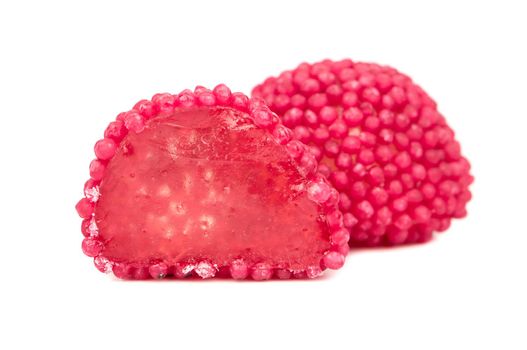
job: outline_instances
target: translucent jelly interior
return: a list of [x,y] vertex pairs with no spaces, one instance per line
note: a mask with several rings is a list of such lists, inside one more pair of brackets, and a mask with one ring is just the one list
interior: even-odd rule
[[151,119],[141,134],[130,133],[121,143],[116,155],[109,163],[100,187],[101,196],[96,206],[95,215],[100,234],[105,243],[104,255],[116,261],[147,262],[158,259],[171,263],[206,259],[220,266],[229,265],[235,258],[243,258],[249,263],[268,262],[274,267],[301,269],[318,264],[323,252],[329,248],[325,225],[320,223],[318,206],[308,199],[305,190],[306,180],[302,178],[288,157],[283,146],[277,145],[266,132],[248,123],[243,113],[227,108],[176,111],[172,116]]

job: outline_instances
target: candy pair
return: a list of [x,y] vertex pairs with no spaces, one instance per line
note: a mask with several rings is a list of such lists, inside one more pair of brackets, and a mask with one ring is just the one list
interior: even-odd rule
[[141,100],[129,111],[118,115],[95,146],[96,159],[90,164],[90,178],[85,185],[85,196],[75,207],[82,218],[83,252],[94,259],[97,269],[124,279],[137,279],[198,276],[202,278],[225,277],[259,280],[318,277],[326,268],[339,269],[343,264],[350,245],[376,245],[424,242],[430,239],[434,231],[444,231],[452,218],[466,215],[465,204],[470,198],[468,187],[472,180],[468,161],[461,156],[459,144],[432,100],[407,77],[390,68],[344,60],[337,62],[327,60],[312,65],[304,64],[275,78],[270,78],[254,89],[252,100],[240,93],[233,93],[223,84],[211,90],[201,87],[176,94],[157,94],[150,100]]

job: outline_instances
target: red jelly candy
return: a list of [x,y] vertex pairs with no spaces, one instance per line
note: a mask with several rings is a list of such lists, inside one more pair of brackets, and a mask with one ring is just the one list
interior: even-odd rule
[[264,98],[274,112],[278,113],[285,125],[293,130],[295,137],[308,145],[320,164],[319,171],[325,174],[340,194],[339,206],[344,214],[345,227],[350,230],[351,245],[390,245],[429,241],[434,231],[446,231],[451,219],[466,216],[466,204],[471,198],[469,187],[473,180],[469,162],[461,155],[459,142],[454,139],[454,133],[436,107],[436,103],[407,76],[390,67],[347,60],[337,61],[325,60],[314,64],[303,63],[295,69],[267,79],[253,89],[253,96]]
[[318,276],[325,268],[338,269],[343,265],[349,237],[342,215],[337,207],[338,192],[317,172],[316,161],[303,143],[291,139],[291,133],[261,100],[251,100],[241,93],[232,93],[225,85],[219,85],[212,91],[198,86],[194,92],[186,90],[177,95],[157,94],[150,101],[142,100],[130,111],[120,115],[108,128],[104,139],[97,141],[95,148],[96,159],[90,165],[91,180],[85,184],[85,196],[77,205],[78,214],[83,218],[82,231],[85,236],[82,247],[85,254],[94,258],[96,267],[103,272],[113,271],[118,278],[133,279],[198,276],[204,278],[229,275],[236,279],[266,280],[273,277],[282,278],[288,272],[290,276],[302,274],[311,278]]

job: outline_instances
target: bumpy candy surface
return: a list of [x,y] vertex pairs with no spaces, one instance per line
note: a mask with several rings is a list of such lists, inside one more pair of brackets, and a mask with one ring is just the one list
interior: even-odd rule
[[466,204],[471,198],[469,187],[474,178],[470,175],[470,164],[461,154],[460,145],[432,99],[407,76],[390,67],[369,63],[358,63],[348,59],[340,61],[325,60],[314,64],[303,63],[293,70],[285,71],[278,76],[269,78],[254,88],[253,95],[264,99],[273,111],[280,116],[284,125],[292,129],[296,138],[308,145],[320,164],[319,171],[325,174],[340,193],[339,206],[343,213],[345,226],[350,230],[350,245],[391,245],[429,241],[435,231],[441,232],[448,228],[452,219],[466,216]]
[[85,186],[85,196],[77,205],[78,214],[83,218],[82,231],[85,236],[82,246],[84,253],[93,258],[97,268],[104,272],[112,271],[118,278],[129,279],[161,278],[166,276],[211,278],[215,276],[259,280],[316,277],[326,268],[341,268],[348,248],[349,233],[343,226],[343,218],[337,206],[338,192],[318,173],[315,159],[302,143],[291,139],[291,131],[280,123],[279,118],[267,108],[262,100],[251,100],[241,93],[233,93],[223,84],[210,91],[200,86],[194,91],[186,90],[177,95],[160,94],[136,104],[132,110],[121,114],[107,128],[104,137],[95,144],[96,159],[90,164],[90,178]]

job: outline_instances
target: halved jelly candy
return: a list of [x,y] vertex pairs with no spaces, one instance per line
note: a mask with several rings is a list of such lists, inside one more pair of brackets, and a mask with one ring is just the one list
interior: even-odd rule
[[197,276],[204,278],[227,275],[237,279],[267,280],[271,278],[316,277],[326,268],[337,269],[343,265],[349,236],[337,207],[338,194],[322,175],[316,174],[316,160],[301,142],[291,139],[291,133],[265,105],[262,100],[251,100],[241,93],[233,93],[223,84],[211,91],[199,86],[194,92],[186,90],[177,95],[157,94],[149,101],[140,101],[131,111],[121,114],[108,126],[104,138],[95,144],[96,159],[90,165],[90,178],[85,186],[85,196],[77,205],[78,214],[83,218],[82,231],[85,236],[82,246],[84,253],[93,258],[98,269],[126,279]]

